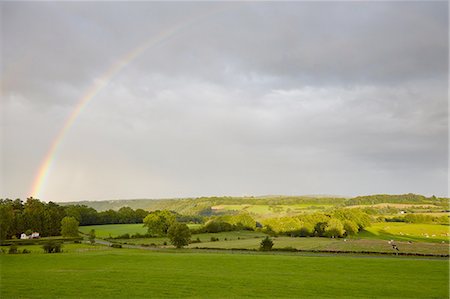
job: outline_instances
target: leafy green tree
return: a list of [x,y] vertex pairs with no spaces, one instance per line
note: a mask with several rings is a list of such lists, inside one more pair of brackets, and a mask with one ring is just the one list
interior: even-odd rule
[[191,233],[187,225],[182,223],[174,222],[169,228],[167,234],[170,240],[171,244],[178,248],[181,248],[189,244]]
[[89,234],[88,238],[91,244],[94,244],[95,243],[96,233],[95,235],[95,230],[93,229],[91,229],[89,233]]
[[255,230],[256,226],[256,222],[254,218],[247,213],[239,213],[241,214],[231,216],[229,222],[231,224],[235,226],[239,229]]
[[136,223],[142,223],[144,218],[150,213],[142,209],[136,209],[135,211]]
[[266,238],[261,241],[260,246],[260,250],[263,251],[270,251],[272,248],[274,244],[272,240],[267,235]]
[[358,232],[358,225],[354,222],[350,220],[345,220],[343,221],[343,225],[345,232],[345,234],[349,236],[350,235],[356,235]]
[[176,220],[176,216],[172,212],[165,210],[161,210],[163,211],[158,210],[158,211],[153,212],[148,215],[144,218],[144,227],[148,227],[148,233],[152,235],[161,236],[165,236],[167,233],[169,228]]
[[73,217],[65,216],[61,221],[61,235],[64,237],[78,237],[78,230],[79,222]]
[[136,223],[136,216],[135,212],[132,208],[128,207],[121,207],[118,211],[119,223]]
[[61,249],[62,245],[61,243],[56,241],[50,240],[45,243],[44,244],[42,247],[43,248],[45,253],[58,253],[62,251]]
[[274,218],[266,219],[262,222],[265,226],[269,226],[274,232],[279,233],[285,233],[289,234],[297,231],[301,228],[302,224],[302,223],[298,218],[290,217],[283,217],[279,218]]
[[106,224],[119,223],[119,219],[118,214],[117,212],[111,209],[107,210],[99,213],[99,215],[98,215],[102,224]]
[[304,222],[298,232],[298,235],[301,237],[313,236],[314,232],[314,226],[313,224],[308,222]]
[[353,221],[358,227],[359,231],[365,227],[369,226],[371,222],[371,219],[369,215],[361,210],[356,208],[352,209],[338,209],[333,212],[333,218],[336,218],[342,221],[347,220]]
[[410,223],[432,223],[434,219],[435,218],[429,215],[419,214],[407,214],[404,218],[405,222]]
[[65,212],[64,207],[58,205],[57,203],[50,202],[45,205],[43,218],[44,220],[43,229],[40,233],[47,236],[55,236],[60,235],[60,225],[61,221],[65,216]]
[[26,228],[35,231],[39,232],[43,235],[47,235],[44,229],[45,217],[45,204],[41,202],[37,199],[29,197],[24,205],[24,209],[23,214],[24,215]]
[[322,221],[317,223],[316,222],[314,229],[317,236],[323,236],[325,235],[325,231],[327,226],[327,222]]
[[342,223],[339,219],[333,218],[331,218],[328,222],[326,226],[324,234],[325,236],[334,238],[335,237],[342,237],[345,231]]
[[210,233],[214,233],[228,231],[233,231],[234,229],[233,225],[220,219],[211,219],[205,224],[202,230],[204,232]]
[[99,217],[99,215],[96,210],[92,208],[85,205],[70,205],[65,207],[66,216],[70,216],[74,217],[79,221],[80,225],[88,225],[101,224]]
[[13,228],[14,215],[14,211],[12,205],[5,203],[1,202],[0,205],[0,240],[4,240],[11,235],[10,232]]

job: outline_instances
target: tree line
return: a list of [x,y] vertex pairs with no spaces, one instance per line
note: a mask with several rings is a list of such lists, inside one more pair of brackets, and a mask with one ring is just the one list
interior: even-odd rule
[[[371,224],[371,217],[359,209],[338,209],[328,213],[300,214],[301,215],[262,219],[260,224],[249,214],[245,212],[235,215],[229,215],[215,216],[211,217],[199,228],[192,230],[192,233],[215,233],[227,231],[248,230],[258,230],[273,235],[287,235],[293,237],[305,237],[309,236],[330,237],[334,237],[338,238],[357,234],[360,231]],[[150,212],[150,214],[144,219],[144,225],[148,230],[148,236],[166,236],[171,226],[177,222],[176,213],[165,210]]]
[[263,221],[263,231],[269,234],[276,235],[287,235],[293,237],[302,237],[313,236],[338,238],[357,234],[360,231],[371,224],[371,217],[359,209],[338,209],[328,213],[323,213],[303,214],[295,216],[275,218],[270,218]]
[[120,224],[135,223],[142,223],[144,218],[148,215],[148,212],[142,209],[138,209],[134,210],[128,207],[121,207],[118,211],[110,210],[99,212],[92,208],[84,205],[74,205],[62,206],[52,202],[46,203],[31,197],[24,202],[19,199],[12,200],[10,199],[0,199],[0,239],[3,240],[14,236],[19,237],[21,233],[33,231],[39,232],[41,236],[57,236],[61,234],[61,222],[64,217],[73,217],[81,225]]
[[409,194],[394,195],[382,194],[362,196],[358,196],[353,198],[346,199],[344,202],[344,206],[359,205],[370,205],[383,203],[416,204],[423,204],[430,203],[438,205],[443,205],[448,206],[448,198],[440,198],[435,196],[427,197],[418,194],[408,193]]

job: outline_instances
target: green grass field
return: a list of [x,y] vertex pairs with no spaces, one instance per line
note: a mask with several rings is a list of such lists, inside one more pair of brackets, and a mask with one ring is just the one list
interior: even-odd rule
[[[97,244],[92,245],[84,243],[80,244],[72,243],[64,243],[62,246],[63,253],[80,253],[90,251],[106,251],[113,250],[112,248]],[[29,250],[33,254],[44,254],[44,249],[43,251],[42,245],[19,245],[18,248],[19,252],[21,252],[25,249]],[[9,248],[9,246],[0,247],[0,248],[7,252]]]
[[128,233],[129,234],[133,234],[138,233],[143,234],[147,233],[147,228],[143,227],[142,223],[138,224],[115,224],[103,225],[81,226],[79,227],[79,231],[86,234],[92,229],[94,229],[97,237],[102,238],[114,237]]
[[393,239],[407,241],[441,242],[443,241],[448,243],[450,236],[450,228],[448,225],[430,224],[417,224],[393,222],[383,222],[381,223],[373,223],[372,226],[366,228],[364,232],[359,232],[358,237],[363,238],[379,239],[388,240]]
[[75,251],[57,254],[37,254],[1,255],[1,298],[137,298],[141,297],[166,298],[287,298],[369,298],[448,298],[449,265],[447,260],[434,260],[399,258],[320,257],[295,255],[265,254],[195,253],[174,250],[172,254],[133,249],[106,249],[98,250]]
[[[145,234],[147,233],[147,228],[144,227],[142,223],[138,224],[115,224],[103,225],[81,226],[79,227],[79,231],[85,234],[89,233],[90,229],[94,229],[98,238],[103,238],[116,237],[127,233],[131,235],[136,233]],[[197,228],[201,226],[200,224],[187,224],[192,229]]]
[[[385,240],[359,239],[342,239],[320,238],[301,238],[277,237],[272,239],[274,243],[274,248],[279,249],[289,247],[301,250],[353,251],[363,251],[395,253],[390,244]],[[236,238],[225,241],[222,238],[220,241],[212,242],[193,243],[188,246],[191,248],[213,248],[236,249],[258,249],[262,238],[249,238],[237,240]],[[435,254],[442,255],[449,254],[449,244],[418,242],[411,243],[405,242],[395,242],[401,252],[406,253]]]
[[[200,239],[201,242],[209,242],[211,239],[211,237],[217,238],[222,241],[225,241],[226,238],[228,242],[236,241],[239,239],[246,239],[259,240],[266,236],[264,233],[257,232],[251,231],[233,231],[231,232],[209,233],[196,234],[191,236],[192,240]],[[114,240],[115,242],[124,243],[135,245],[146,244],[154,244],[160,246],[165,243],[170,244],[168,237],[156,237],[154,238],[142,238],[122,239],[118,239]],[[214,243],[219,243],[218,241]]]

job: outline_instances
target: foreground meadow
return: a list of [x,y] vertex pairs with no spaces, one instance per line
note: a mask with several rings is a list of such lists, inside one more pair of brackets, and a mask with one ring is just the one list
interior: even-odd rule
[[1,255],[1,298],[132,298],[143,297],[166,298],[194,297],[211,298],[235,298],[239,297],[278,298],[288,297],[295,298],[309,297],[314,298],[382,297],[397,298],[448,298],[449,294],[448,286],[449,272],[448,260],[365,257],[311,256],[275,254],[260,254],[196,252],[192,253],[187,250],[176,250],[165,252],[131,249],[116,249],[94,246],[91,251],[88,245],[78,245],[63,253],[57,254],[37,254]]

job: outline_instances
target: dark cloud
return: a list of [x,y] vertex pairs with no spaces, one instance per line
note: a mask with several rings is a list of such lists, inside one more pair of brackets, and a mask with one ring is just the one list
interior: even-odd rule
[[120,71],[83,111],[67,134],[57,153],[42,198],[49,200],[213,195],[334,193],[348,195],[383,192],[392,193],[414,192],[447,195],[448,115],[448,2],[325,2],[255,3],[51,2],[2,2],[1,7],[2,36],[2,147],[4,180],[1,195],[14,197],[26,195],[34,175],[57,132],[80,98],[114,64],[134,49],[177,28],[173,33],[149,48]]

